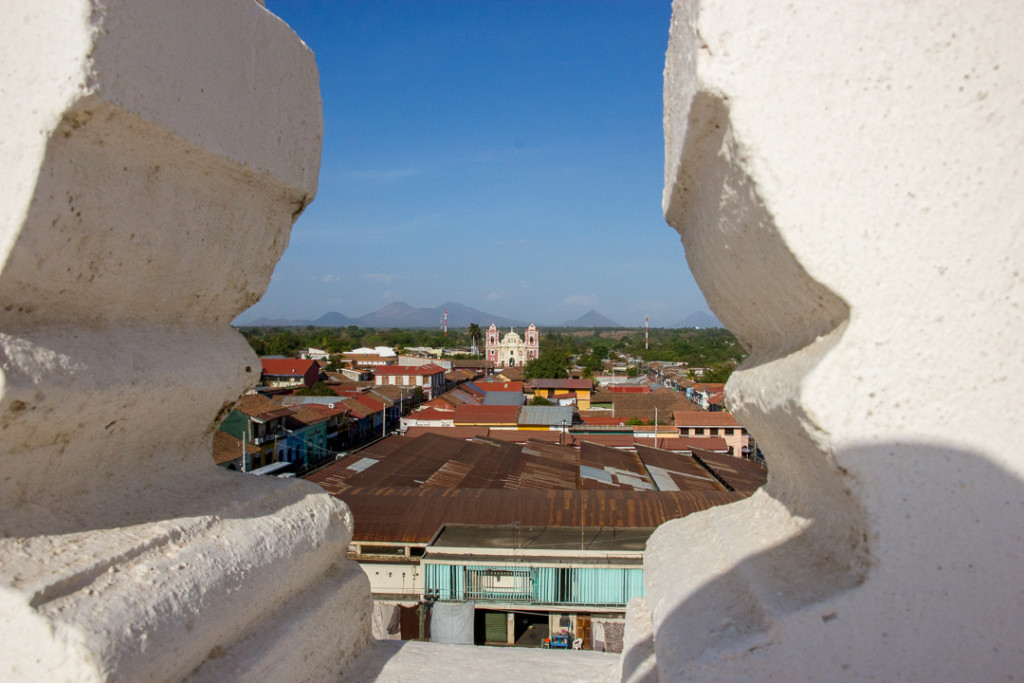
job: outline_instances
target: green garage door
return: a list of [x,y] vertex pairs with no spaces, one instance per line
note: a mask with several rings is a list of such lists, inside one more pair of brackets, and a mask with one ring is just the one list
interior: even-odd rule
[[485,634],[486,642],[495,643],[503,643],[507,642],[507,617],[505,613],[499,612],[490,612],[485,614]]

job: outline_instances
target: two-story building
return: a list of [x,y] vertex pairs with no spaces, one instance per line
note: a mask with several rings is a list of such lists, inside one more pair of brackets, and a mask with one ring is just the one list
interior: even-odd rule
[[529,382],[529,388],[533,395],[548,399],[565,394],[571,394],[575,399],[575,405],[580,410],[591,410],[591,396],[593,389],[593,379],[535,379]]
[[262,371],[262,383],[272,388],[289,387],[311,387],[319,381],[320,375],[320,368],[316,360],[306,359],[278,358],[261,357]]
[[675,426],[681,437],[719,437],[724,439],[732,454],[739,457],[744,457],[747,453],[750,439],[746,429],[740,425],[732,414],[724,411],[709,412],[701,411],[674,411],[673,416]]
[[400,365],[378,366],[374,371],[375,385],[380,386],[420,387],[425,400],[430,400],[443,394],[445,385],[445,369],[438,365],[430,363],[422,365]]
[[244,468],[237,467],[246,471],[277,462],[284,447],[278,444],[279,437],[283,436],[286,418],[292,414],[291,409],[275,402],[259,394],[249,394],[242,397],[220,426],[221,430],[257,448],[256,452],[250,454],[249,459]]

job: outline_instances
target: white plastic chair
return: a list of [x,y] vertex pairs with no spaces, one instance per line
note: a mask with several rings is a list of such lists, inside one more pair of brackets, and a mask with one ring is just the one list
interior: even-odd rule
[[583,642],[583,638],[578,638],[573,641],[572,648],[574,650],[581,650]]

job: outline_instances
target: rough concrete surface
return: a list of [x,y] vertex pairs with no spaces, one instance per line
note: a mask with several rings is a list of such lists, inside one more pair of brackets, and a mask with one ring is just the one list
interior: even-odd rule
[[1017,187],[1024,162],[1019,106],[1024,97],[1024,52],[1016,35],[1024,11],[1008,3],[675,3],[665,77],[666,219],[680,232],[689,263],[714,312],[751,353],[726,387],[730,406],[766,453],[771,474],[766,488],[745,501],[665,525],[650,539],[645,567],[658,671],[662,680],[1003,680],[1018,675],[1024,665],[1024,593],[1016,575],[1024,554],[1020,529],[1024,467],[1016,389],[1023,379],[1020,257],[1024,198]]

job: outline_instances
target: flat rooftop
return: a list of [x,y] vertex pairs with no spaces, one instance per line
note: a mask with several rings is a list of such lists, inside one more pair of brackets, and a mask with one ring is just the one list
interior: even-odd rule
[[643,552],[649,537],[655,528],[641,528],[594,526],[579,527],[563,526],[491,525],[447,524],[428,548],[428,552],[433,549],[456,548],[545,550],[586,550],[632,552]]

